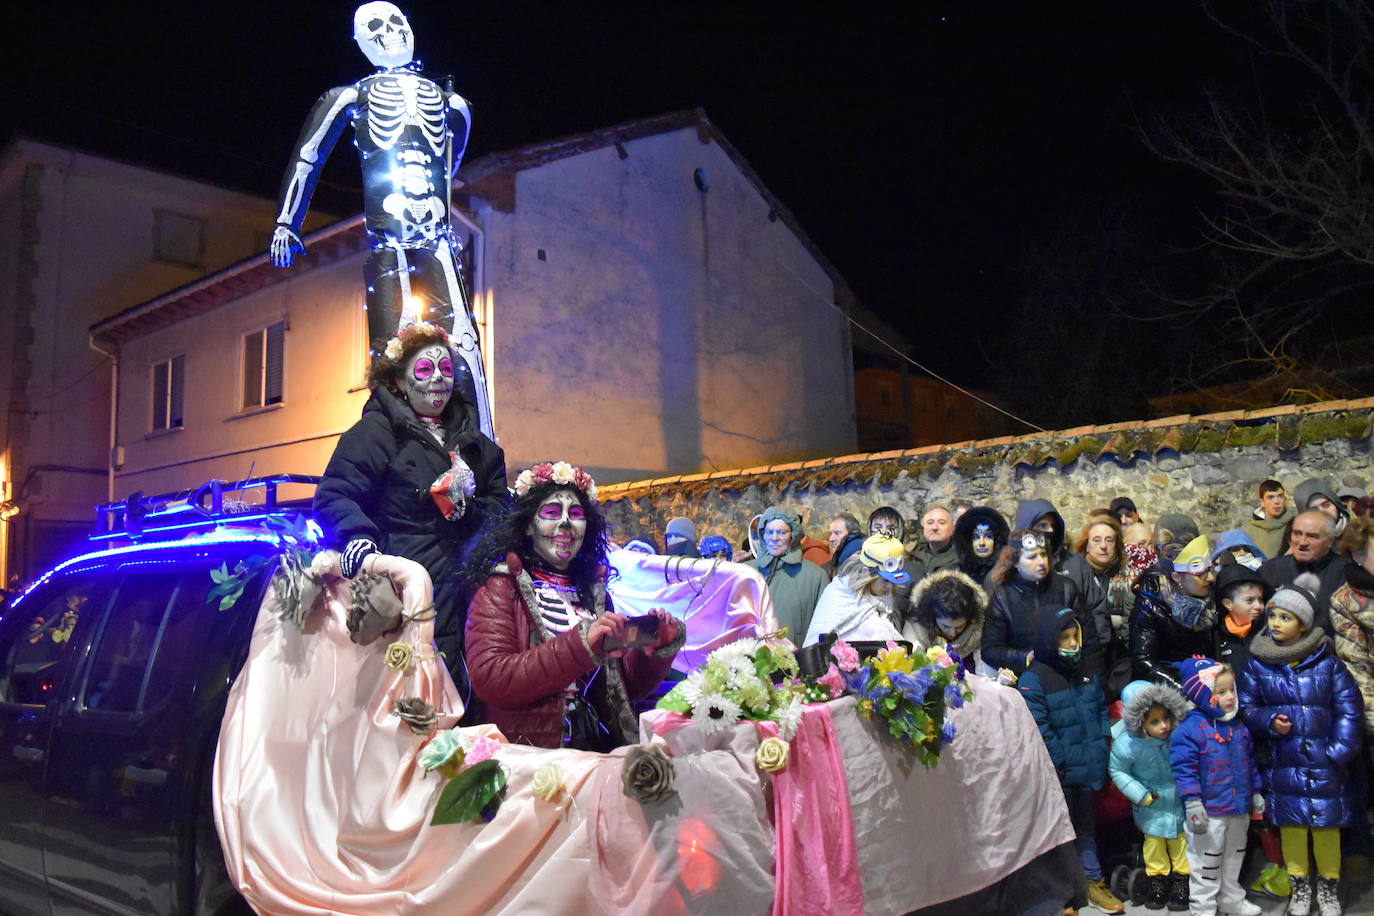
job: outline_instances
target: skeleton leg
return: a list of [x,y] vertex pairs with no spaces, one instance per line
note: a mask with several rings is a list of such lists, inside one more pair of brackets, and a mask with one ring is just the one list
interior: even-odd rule
[[[401,272],[396,250],[387,248],[381,248],[370,251],[364,264],[364,277],[367,293],[369,347],[374,354],[382,352],[388,340],[397,333],[405,296],[400,277]],[[406,288],[409,286],[409,274],[406,270]]]

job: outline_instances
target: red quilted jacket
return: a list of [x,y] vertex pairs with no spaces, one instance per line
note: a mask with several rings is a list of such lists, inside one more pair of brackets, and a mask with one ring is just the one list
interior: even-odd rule
[[[618,665],[629,698],[642,697],[661,682],[671,665],[672,657],[656,657],[638,650],[619,660],[600,660],[590,652],[579,629],[574,629],[542,643],[540,631],[522,597],[516,578],[523,567],[518,555],[510,553],[505,560],[509,572],[494,572],[476,593],[469,607],[466,624],[466,656],[473,689],[486,705],[487,719],[498,727],[510,742],[553,748],[561,746],[563,723],[563,689],[578,678],[602,664]],[[618,733],[625,730],[620,723],[633,720],[628,704],[615,700],[614,691],[604,691],[592,698],[604,723]],[[636,735],[626,734],[623,741],[635,741]],[[611,611],[608,597],[606,611]]]

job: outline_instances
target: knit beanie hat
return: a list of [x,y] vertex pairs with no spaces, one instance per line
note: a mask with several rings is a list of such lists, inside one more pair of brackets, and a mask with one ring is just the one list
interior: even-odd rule
[[1321,581],[1314,573],[1301,573],[1292,584],[1280,587],[1269,600],[1268,605],[1288,611],[1300,620],[1304,630],[1310,630],[1313,625],[1317,603],[1316,593],[1321,590]]
[[1124,547],[1125,561],[1133,579],[1155,567],[1158,560],[1158,553],[1153,546],[1146,544],[1129,544]]
[[1213,697],[1213,686],[1217,677],[1226,670],[1222,664],[1213,659],[1203,656],[1194,656],[1176,663],[1184,693],[1204,715],[1214,719],[1223,718],[1223,713]]
[[668,521],[665,530],[665,543],[670,546],[686,541],[696,544],[697,536],[697,531],[693,522],[685,517],[675,517]]

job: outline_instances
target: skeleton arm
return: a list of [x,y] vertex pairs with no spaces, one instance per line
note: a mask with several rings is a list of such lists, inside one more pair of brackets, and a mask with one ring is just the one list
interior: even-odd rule
[[312,108],[295,147],[295,157],[285,175],[280,196],[281,205],[278,213],[270,251],[272,263],[279,267],[289,266],[297,253],[304,250],[300,237],[301,225],[317,180],[330,151],[352,116],[353,108],[359,97],[355,86],[346,86],[333,89],[321,96]]
[[470,132],[471,114],[467,100],[453,91],[450,85],[445,88],[446,117],[452,137],[451,175],[456,175],[460,166]]

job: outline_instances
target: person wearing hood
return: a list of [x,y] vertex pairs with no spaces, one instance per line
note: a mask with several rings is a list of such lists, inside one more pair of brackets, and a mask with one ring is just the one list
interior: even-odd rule
[[942,505],[935,505],[927,508],[922,517],[922,529],[924,544],[912,553],[923,565],[927,575],[958,565],[959,557],[953,542],[955,523],[952,514],[948,508]]
[[423,564],[433,582],[435,610],[435,638],[468,709],[474,709],[462,648],[467,594],[455,574],[465,548],[488,518],[501,514],[509,501],[503,449],[479,429],[474,406],[461,397],[462,386],[455,386],[455,362],[446,332],[423,322],[402,329],[371,362],[367,381],[372,391],[359,420],[340,437],[315,493],[313,512],[331,542],[341,549],[340,569],[347,578],[371,572],[376,563],[370,556],[397,555]]
[[1109,732],[1105,700],[1097,676],[1085,672],[1083,656],[1083,629],[1075,611],[1067,606],[1039,616],[1033,638],[1034,657],[1016,685],[1036,722],[1059,778],[1076,836],[1075,844],[1088,882],[1089,903],[1106,913],[1124,913],[1124,905],[1107,889],[1096,849],[1094,795],[1103,785],[1106,774]]
[[947,646],[958,654],[977,675],[996,679],[999,673],[981,660],[981,642],[988,606],[988,596],[975,580],[956,569],[946,569],[928,576],[914,587],[911,597],[911,608],[902,628],[902,637],[912,642],[919,652],[936,645]]
[[758,517],[759,546],[757,555],[747,562],[764,576],[774,603],[776,615],[780,625],[786,628],[789,638],[797,640],[808,632],[815,607],[830,578],[823,569],[802,556],[801,543],[804,533],[800,519],[796,512],[782,507],[769,507]]
[[[895,508],[888,506],[881,506],[871,512],[867,520],[867,536],[881,534],[895,538],[905,545],[906,529],[906,522]],[[909,597],[912,587],[924,577],[928,571],[922,561],[908,551],[903,566],[909,577],[908,583],[898,587],[899,607],[904,609],[909,606]]]
[[1264,609],[1271,592],[1270,588],[1257,572],[1237,563],[1228,563],[1218,566],[1211,591],[1216,603],[1215,658],[1243,677],[1250,657],[1250,648],[1255,639],[1264,629]]
[[902,568],[904,551],[900,542],[885,535],[874,535],[864,541],[860,550],[845,563],[840,573],[826,585],[816,604],[801,646],[805,647],[819,642],[822,635],[829,633],[843,641],[894,641],[900,638],[901,613],[896,604],[896,587],[909,584],[909,578]]
[[1363,500],[1367,500],[1369,496],[1368,492],[1364,487],[1353,485],[1344,485],[1337,491],[1337,496],[1341,504],[1345,507],[1348,517],[1352,517],[1357,514],[1356,504]]
[[1212,549],[1212,560],[1214,565],[1222,562],[1223,555],[1229,556],[1228,562],[1233,562],[1252,570],[1258,570],[1269,558],[1243,529],[1233,529],[1220,533]]
[[1318,598],[1315,625],[1330,632],[1329,606],[1332,595],[1345,581],[1345,562],[1334,549],[1337,536],[1336,525],[1329,513],[1316,509],[1308,509],[1301,512],[1293,519],[1290,532],[1290,553],[1269,560],[1260,567],[1260,574],[1273,589],[1292,584],[1302,573],[1311,573],[1318,578],[1320,585],[1316,592]]
[[[1267,629],[1252,644],[1252,655],[1240,684],[1242,715],[1257,743],[1269,747],[1264,776],[1268,819],[1279,826],[1286,867],[1293,885],[1289,913],[1307,913],[1314,895],[1321,916],[1339,916],[1341,910],[1337,894],[1341,865],[1340,827],[1352,826],[1357,815],[1349,771],[1359,753],[1363,734],[1363,705],[1357,682],[1333,652],[1325,630],[1315,622],[1317,577],[1304,573],[1292,584],[1277,590],[1266,605]],[[1309,877],[1309,833],[1317,872],[1315,883]]]
[[989,578],[1003,547],[1007,544],[1010,530],[1005,518],[996,510],[989,506],[975,506],[964,513],[955,524],[952,540],[958,560],[957,569],[985,589],[991,589]]
[[[995,668],[1004,668],[1019,676],[1026,670],[1033,658],[1033,643],[1042,618],[1069,607],[1083,619],[1089,619],[1082,595],[1071,580],[1052,571],[1048,554],[1048,536],[1039,531],[1024,529],[1014,531],[1004,554],[1014,567],[1003,583],[996,585],[990,596],[990,606],[982,642],[982,659]],[[1100,676],[1104,670],[1102,652],[1093,630],[1085,629],[1084,668],[1091,676]]]
[[665,529],[664,541],[665,545],[665,555],[692,558],[699,558],[700,554],[697,545],[698,536],[696,526],[691,519],[684,517],[676,517],[668,520]]
[[1280,556],[1285,550],[1287,528],[1297,513],[1289,503],[1283,485],[1275,479],[1267,479],[1259,485],[1259,506],[1239,529],[1245,532],[1268,558]]
[[1332,518],[1335,525],[1335,533],[1339,535],[1349,517],[1349,512],[1336,487],[1328,480],[1321,478],[1311,478],[1301,482],[1294,490],[1294,498],[1295,510],[1299,513],[1310,510],[1322,512]]
[[1170,740],[1170,760],[1178,795],[1183,804],[1190,875],[1190,912],[1202,916],[1220,913],[1259,915],[1262,909],[1246,900],[1239,878],[1247,846],[1247,831],[1251,813],[1264,814],[1266,805],[1259,773],[1254,759],[1252,735],[1240,718],[1241,707],[1234,672],[1208,656],[1194,656],[1180,662],[1178,671],[1184,695],[1194,704]]
[[1362,693],[1367,734],[1374,735],[1374,519],[1354,516],[1342,536],[1342,547],[1348,558],[1344,566],[1345,582],[1333,595],[1330,604],[1336,655],[1343,660]]
[[1147,909],[1185,911],[1189,908],[1189,870],[1183,826],[1183,812],[1170,762],[1170,737],[1189,711],[1189,703],[1180,692],[1167,685],[1133,680],[1122,689],[1123,718],[1112,726],[1109,773],[1116,786],[1131,803],[1133,819],[1143,835],[1142,853],[1146,866],[1147,883],[1144,895]]
[[1135,598],[1129,629],[1130,654],[1134,678],[1165,683],[1179,690],[1182,686],[1177,667],[1179,663],[1197,655],[1212,655],[1214,648],[1215,610],[1210,600],[1213,573],[1206,536],[1197,536],[1173,556],[1168,575],[1158,571],[1143,573],[1134,586]]
[[1111,622],[1106,603],[1106,593],[1099,585],[1091,567],[1083,556],[1072,551],[1067,541],[1064,520],[1052,503],[1044,499],[1032,499],[1019,502],[1012,523],[1012,529],[1030,528],[1043,532],[1049,537],[1048,550],[1053,570],[1071,580],[1086,603],[1085,628],[1091,631],[1091,638],[1097,647],[1105,649],[1111,641]]

